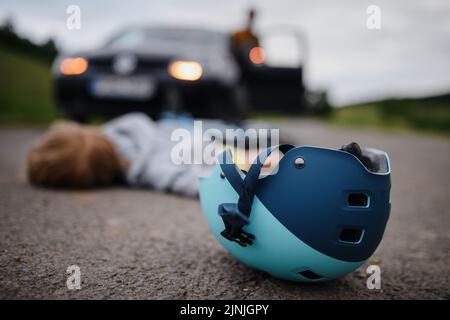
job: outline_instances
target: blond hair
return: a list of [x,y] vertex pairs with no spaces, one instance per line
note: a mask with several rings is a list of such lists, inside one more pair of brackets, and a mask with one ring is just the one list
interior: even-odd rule
[[111,184],[122,173],[123,167],[121,161],[112,144],[104,134],[99,130],[93,127],[84,126],[71,122],[61,122],[52,126],[49,130],[33,148],[28,155],[27,164],[27,174],[29,182],[33,184],[50,187],[86,188]]

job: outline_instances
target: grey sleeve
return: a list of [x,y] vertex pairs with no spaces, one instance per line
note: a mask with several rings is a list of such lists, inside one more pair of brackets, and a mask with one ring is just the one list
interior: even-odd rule
[[105,133],[115,146],[118,152],[130,162],[126,175],[126,179],[129,184],[134,186],[149,187],[161,191],[167,191],[189,196],[198,196],[198,179],[200,175],[207,174],[210,170],[209,166],[184,164],[180,165],[174,163],[171,158],[171,151],[174,144],[170,139],[170,131],[165,128],[160,124],[156,123],[144,114],[138,113],[133,113],[118,118],[106,124],[103,129]]

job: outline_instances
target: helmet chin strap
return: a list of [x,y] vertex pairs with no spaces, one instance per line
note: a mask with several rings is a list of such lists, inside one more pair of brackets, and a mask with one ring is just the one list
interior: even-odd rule
[[293,145],[285,144],[274,146],[267,149],[260,153],[251,166],[244,179],[233,162],[231,153],[228,149],[219,156],[220,165],[224,175],[239,195],[238,203],[223,203],[218,206],[218,214],[223,220],[225,228],[221,233],[222,236],[231,241],[233,241],[244,247],[248,245],[252,245],[255,238],[252,234],[245,232],[242,228],[249,223],[249,219],[259,177],[263,165],[266,160],[274,150],[278,149],[284,154],[295,147]]

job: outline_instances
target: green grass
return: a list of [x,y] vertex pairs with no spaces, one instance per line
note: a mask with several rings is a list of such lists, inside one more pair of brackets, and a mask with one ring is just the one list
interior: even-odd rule
[[0,68],[1,72],[0,81],[0,124],[46,124],[57,118],[58,115],[53,105],[52,95],[50,65],[38,59],[30,57],[21,53],[12,52],[4,48],[0,48]]
[[371,103],[346,107],[335,109],[327,119],[332,123],[340,125],[356,127],[376,127],[389,130],[404,130],[436,133],[450,135],[450,107],[449,96],[441,96],[441,97],[418,99],[392,99]]

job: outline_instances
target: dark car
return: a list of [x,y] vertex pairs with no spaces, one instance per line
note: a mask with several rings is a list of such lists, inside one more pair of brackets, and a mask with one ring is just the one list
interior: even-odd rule
[[240,76],[239,69],[229,50],[229,36],[225,33],[205,30],[168,27],[142,27],[128,29],[111,38],[102,48],[92,51],[61,55],[55,60],[53,68],[55,83],[55,96],[58,107],[68,116],[77,120],[83,120],[90,115],[100,115],[113,116],[132,111],[142,111],[156,118],[163,111],[187,111],[195,117],[218,118],[237,120],[246,116],[248,109],[241,97],[239,82]]

